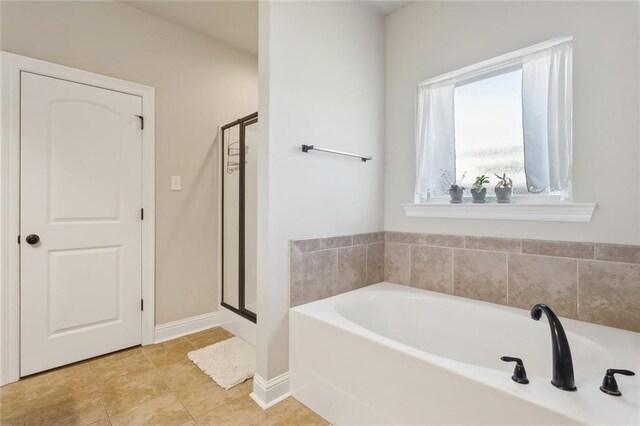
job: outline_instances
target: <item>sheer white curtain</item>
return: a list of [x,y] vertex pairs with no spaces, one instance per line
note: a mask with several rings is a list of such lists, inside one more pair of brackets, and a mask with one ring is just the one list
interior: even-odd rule
[[572,42],[565,42],[524,58],[522,70],[522,104],[525,170],[528,188],[530,192],[560,191],[563,199],[571,199],[572,122]]
[[455,150],[454,97],[454,81],[450,80],[432,85],[420,87],[418,91],[416,126],[416,164],[415,203],[424,202],[434,191],[446,193],[450,184],[442,178],[443,173],[450,175],[455,181]]

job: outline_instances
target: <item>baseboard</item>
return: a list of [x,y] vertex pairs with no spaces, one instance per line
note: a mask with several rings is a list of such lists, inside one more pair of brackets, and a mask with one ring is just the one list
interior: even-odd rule
[[218,319],[219,325],[231,333],[255,347],[256,345],[256,341],[257,329],[256,324],[245,318],[233,312],[222,306],[218,306],[218,310],[219,314]]
[[172,322],[159,325],[155,327],[155,343],[159,343],[165,341],[173,339],[209,328],[218,326],[220,325],[218,312],[212,312],[210,313],[204,314]]
[[250,396],[261,408],[265,410],[269,408],[290,396],[289,372],[288,371],[267,381],[258,374],[254,374],[254,382],[253,391]]

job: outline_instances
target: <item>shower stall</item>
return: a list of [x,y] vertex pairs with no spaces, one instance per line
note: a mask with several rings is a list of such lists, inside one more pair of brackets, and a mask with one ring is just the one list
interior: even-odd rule
[[257,177],[257,133],[258,114],[257,112],[222,126],[221,131],[222,160],[221,169],[221,270],[222,294],[221,305],[252,322],[257,322],[256,308],[257,296]]

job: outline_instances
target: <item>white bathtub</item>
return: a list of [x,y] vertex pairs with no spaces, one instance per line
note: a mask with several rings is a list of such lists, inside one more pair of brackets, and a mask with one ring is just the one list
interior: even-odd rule
[[[528,311],[386,283],[382,283],[290,309],[290,374],[292,395],[334,424],[608,424],[640,424],[640,374],[632,377],[617,376],[622,397],[612,397],[599,390],[606,368],[625,368],[640,373],[640,334],[562,318],[572,351],[577,392],[561,391],[550,384],[552,356],[550,330],[545,316],[539,321],[532,320]],[[501,362],[500,357],[505,355],[523,358],[531,384],[521,386],[510,379],[515,364]]]

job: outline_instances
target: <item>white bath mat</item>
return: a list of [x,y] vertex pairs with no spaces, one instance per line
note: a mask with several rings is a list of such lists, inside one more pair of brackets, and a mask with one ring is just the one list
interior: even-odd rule
[[188,353],[188,358],[196,364],[202,371],[208,375],[219,385],[227,390],[254,376],[256,365],[256,351],[253,347],[238,337],[233,337],[228,339],[203,348]]

